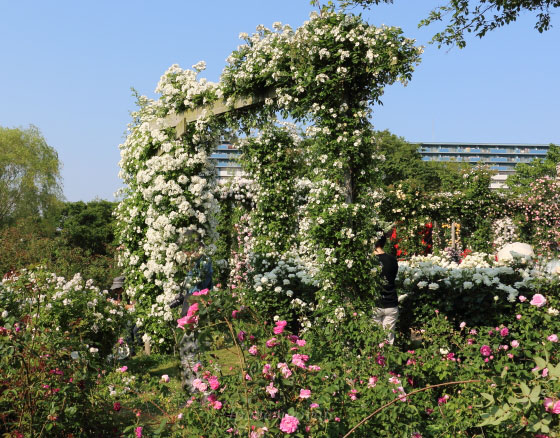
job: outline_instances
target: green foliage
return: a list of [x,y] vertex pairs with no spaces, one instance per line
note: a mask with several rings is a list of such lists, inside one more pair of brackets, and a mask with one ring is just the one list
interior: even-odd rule
[[96,284],[102,287],[108,287],[112,279],[118,274],[119,270],[114,259],[114,249],[107,247],[108,251],[107,255],[95,254],[78,247],[69,246],[66,240],[52,233],[51,229],[45,229],[44,221],[28,220],[20,219],[12,225],[0,230],[0,273],[4,274],[12,269],[18,270],[42,265],[51,271],[67,278],[72,278],[75,274],[80,273],[86,278],[94,280]]
[[115,203],[103,200],[95,200],[87,203],[80,201],[71,203],[69,202],[65,203],[60,214],[60,223],[59,225],[61,234],[69,246],[80,248],[93,254],[106,255],[112,252],[109,247],[114,244],[114,234],[115,220],[113,216],[113,211],[117,204]]
[[[437,43],[439,47],[443,45],[456,45],[460,48],[466,47],[465,33],[472,33],[481,38],[491,31],[516,21],[522,12],[536,12],[537,19],[534,28],[541,33],[550,29],[551,14],[550,9],[560,7],[560,0],[486,0],[477,1],[463,0],[451,0],[447,4],[435,7],[426,18],[420,22],[419,26],[427,26],[435,22],[447,22],[445,30],[436,33],[432,39],[432,43]],[[393,0],[337,0],[342,8],[357,6],[366,8],[383,3],[393,3]],[[319,5],[319,0],[312,0],[310,4]],[[333,8],[333,2],[329,0],[328,5]]]
[[555,177],[557,173],[557,166],[560,162],[560,147],[551,143],[546,156],[544,159],[536,159],[529,163],[520,163],[516,165],[514,174],[508,176],[506,183],[511,192],[517,195],[529,195],[532,193],[531,184],[536,180],[543,177]]
[[417,144],[409,143],[403,138],[389,132],[389,130],[375,132],[375,142],[380,152],[385,156],[385,160],[381,162],[378,166],[383,176],[383,185],[388,186],[394,186],[401,182],[411,186],[422,193],[438,191],[442,189],[450,189],[450,182],[456,182],[460,175],[460,170],[465,168],[465,163],[423,161]]
[[8,128],[0,127],[0,227],[12,223],[19,218],[40,217],[44,218],[53,213],[62,198],[62,194],[60,178],[60,165],[56,151],[48,145],[37,127],[31,125],[28,129]]

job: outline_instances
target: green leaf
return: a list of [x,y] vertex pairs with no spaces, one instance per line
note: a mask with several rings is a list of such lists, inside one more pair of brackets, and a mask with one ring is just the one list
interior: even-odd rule
[[530,393],[530,389],[523,381],[520,385],[521,390],[523,395],[528,396],[529,396]]
[[539,401],[539,397],[541,392],[541,387],[539,384],[532,389],[530,396],[529,394],[529,398],[532,403],[536,403]]
[[541,369],[543,369],[547,367],[547,363],[544,359],[539,357],[535,357],[534,359],[537,366]]
[[488,400],[492,403],[496,402],[495,401],[493,395],[486,393],[481,393],[481,396]]

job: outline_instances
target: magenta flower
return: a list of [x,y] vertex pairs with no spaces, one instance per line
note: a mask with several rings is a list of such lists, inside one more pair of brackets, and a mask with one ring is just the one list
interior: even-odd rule
[[545,305],[547,301],[545,297],[543,295],[539,294],[534,294],[530,302],[530,304],[537,307],[541,307]]
[[136,438],[141,438],[142,436],[142,429],[144,429],[140,426],[138,426],[137,428],[136,426],[135,432]]
[[282,432],[290,434],[296,431],[299,424],[299,420],[296,417],[285,414],[280,423],[279,427]]
[[484,356],[490,356],[492,352],[491,347],[487,345],[483,345],[480,349],[480,353]]
[[119,368],[118,367],[117,371],[123,373],[127,371],[128,369],[128,367],[127,366],[123,366]]
[[243,342],[246,338],[246,332],[242,330],[240,330],[237,335],[238,340],[241,342]]
[[121,404],[119,402],[115,402],[113,406],[113,410],[118,412],[119,411],[121,410]]
[[500,330],[500,335],[503,337],[507,336],[509,333],[509,329],[506,327],[505,327]]

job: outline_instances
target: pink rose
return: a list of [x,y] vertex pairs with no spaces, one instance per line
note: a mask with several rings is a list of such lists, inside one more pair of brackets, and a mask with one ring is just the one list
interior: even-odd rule
[[122,366],[122,367],[117,369],[117,371],[118,371],[123,373],[127,371],[128,367],[126,366]]
[[511,342],[511,346],[514,348],[515,348],[519,347],[520,343],[516,340],[514,340]]
[[545,305],[547,301],[545,297],[543,295],[539,294],[534,294],[530,302],[530,304],[537,307],[541,307]]
[[542,377],[546,377],[548,376],[548,372],[549,372],[548,368],[544,368],[542,371]]
[[142,436],[142,430],[143,428],[139,426],[137,428],[136,426],[135,432],[136,438],[141,438]]
[[279,389],[275,388],[273,382],[272,382],[267,386],[266,387],[266,392],[272,397],[270,398],[274,398]]
[[506,327],[505,327],[500,330],[500,334],[502,337],[506,337],[509,333],[509,329]]
[[319,404],[315,403],[311,403],[310,406],[311,409],[318,408],[319,406]]
[[299,420],[296,417],[285,414],[280,423],[279,427],[282,432],[290,434],[296,431],[299,424]]
[[521,295],[518,297],[520,302],[525,302],[527,299],[525,296]]
[[483,345],[480,349],[480,353],[484,356],[490,356],[492,351],[489,345]]
[[281,334],[284,330],[287,324],[287,321],[283,320],[282,321],[278,321],[274,324],[276,325],[273,330],[274,334]]
[[277,338],[274,338],[274,337],[266,341],[266,346],[270,348],[274,347],[274,346],[278,345]]
[[293,364],[298,367],[304,369],[306,368],[306,364],[305,364],[309,358],[309,356],[308,355],[300,354],[293,354],[292,357],[292,364]]
[[209,290],[208,289],[204,289],[199,291],[194,291],[192,295],[195,296],[207,295]]
[[544,401],[544,406],[546,411],[549,412],[556,414],[560,414],[560,400],[556,400],[556,401],[551,398],[546,397]]
[[521,314],[517,314],[516,317],[517,320],[521,320],[522,316]]
[[368,387],[371,388],[375,387],[378,380],[379,379],[375,376],[373,376],[369,378],[368,383]]
[[161,376],[161,380],[166,383],[168,383],[170,381],[170,377],[167,375],[165,374]]
[[311,390],[307,389],[301,389],[300,392],[299,396],[301,399],[305,399],[310,398],[311,394]]
[[216,390],[219,388],[220,384],[218,378],[215,376],[211,376],[208,380],[208,384],[209,384],[212,390]]
[[547,337],[547,339],[551,342],[558,342],[558,336],[555,334],[553,334]]
[[256,345],[252,345],[249,349],[248,352],[252,355],[256,355],[258,351],[257,347]]

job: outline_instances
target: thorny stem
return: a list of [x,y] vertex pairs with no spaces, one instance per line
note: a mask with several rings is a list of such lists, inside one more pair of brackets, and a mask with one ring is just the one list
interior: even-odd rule
[[430,385],[413,391],[407,394],[402,395],[395,399],[387,403],[380,407],[363,419],[345,434],[342,438],[346,438],[350,435],[360,426],[367,421],[372,417],[381,411],[398,401],[411,396],[417,393],[439,387],[454,385],[472,383],[480,383],[479,379],[471,380],[457,381],[438,384],[434,385]]

